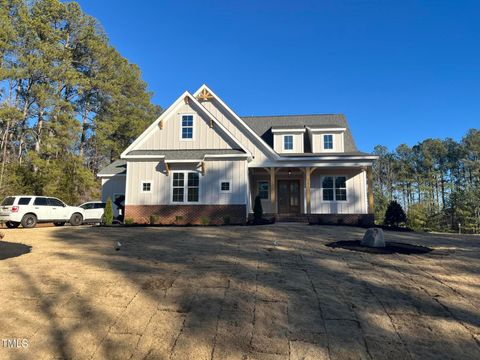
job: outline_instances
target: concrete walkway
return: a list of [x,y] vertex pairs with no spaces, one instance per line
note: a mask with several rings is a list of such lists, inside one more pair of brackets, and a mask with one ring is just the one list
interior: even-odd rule
[[[0,359],[252,359],[480,359],[480,237],[467,236],[403,233],[386,233],[386,241],[403,241],[432,247],[436,250],[426,255],[375,255],[325,247],[331,241],[360,239],[364,231],[360,228],[283,224],[257,227],[113,228],[72,227],[2,230],[6,235],[4,241],[21,243],[32,246],[31,253],[0,261]],[[10,348],[4,339],[27,339],[28,347]],[[113,248],[117,240],[123,244],[119,252]]]

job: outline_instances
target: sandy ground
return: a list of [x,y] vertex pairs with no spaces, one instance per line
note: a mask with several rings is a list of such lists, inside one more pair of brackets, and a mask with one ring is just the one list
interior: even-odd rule
[[[422,255],[375,255],[325,247],[331,241],[360,239],[364,230],[350,227],[314,226],[299,224],[278,224],[258,227],[122,228],[70,227],[2,230],[6,235],[3,241],[31,246],[31,252],[17,257],[0,260],[0,359],[283,359],[480,359],[480,237],[432,234],[386,233],[386,241],[401,241],[433,247],[435,251]],[[114,251],[117,239],[123,244],[120,251]],[[13,349],[11,339],[19,339]]]

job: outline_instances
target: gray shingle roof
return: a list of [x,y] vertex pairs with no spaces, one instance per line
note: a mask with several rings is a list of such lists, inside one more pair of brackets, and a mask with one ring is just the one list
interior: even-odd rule
[[144,155],[159,156],[164,155],[166,160],[201,160],[207,155],[243,155],[246,153],[240,149],[195,149],[193,150],[135,150],[131,151],[126,155]]
[[[314,114],[312,115],[294,115],[272,116],[247,116],[241,117],[244,122],[268,144],[273,148],[273,134],[270,128],[274,127],[305,126],[314,128],[327,127],[341,127],[346,128],[344,140],[344,149],[346,153],[359,153],[352,136],[347,120],[343,114]],[[305,136],[305,152],[311,152],[311,145],[308,136]]]
[[116,160],[101,170],[98,174],[99,176],[104,175],[115,175],[126,174],[126,160]]

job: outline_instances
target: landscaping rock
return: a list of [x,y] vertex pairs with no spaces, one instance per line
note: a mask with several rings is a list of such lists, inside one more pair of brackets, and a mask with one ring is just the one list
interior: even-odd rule
[[385,242],[384,237],[383,230],[378,228],[369,228],[365,233],[363,238],[361,242],[361,245],[369,247],[385,247]]

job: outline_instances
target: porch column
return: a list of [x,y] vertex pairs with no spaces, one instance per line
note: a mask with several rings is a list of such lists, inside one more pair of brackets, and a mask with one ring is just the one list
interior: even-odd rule
[[367,181],[368,201],[368,213],[370,214],[374,214],[374,201],[373,188],[373,184],[372,167],[370,166],[366,168]]
[[305,177],[306,197],[306,213],[309,214],[311,213],[311,176],[312,168],[308,167],[306,168],[305,169]]
[[271,167],[273,168],[269,168],[270,178],[270,192],[271,208],[274,214],[275,212],[276,214],[276,189],[275,172],[275,168]]

